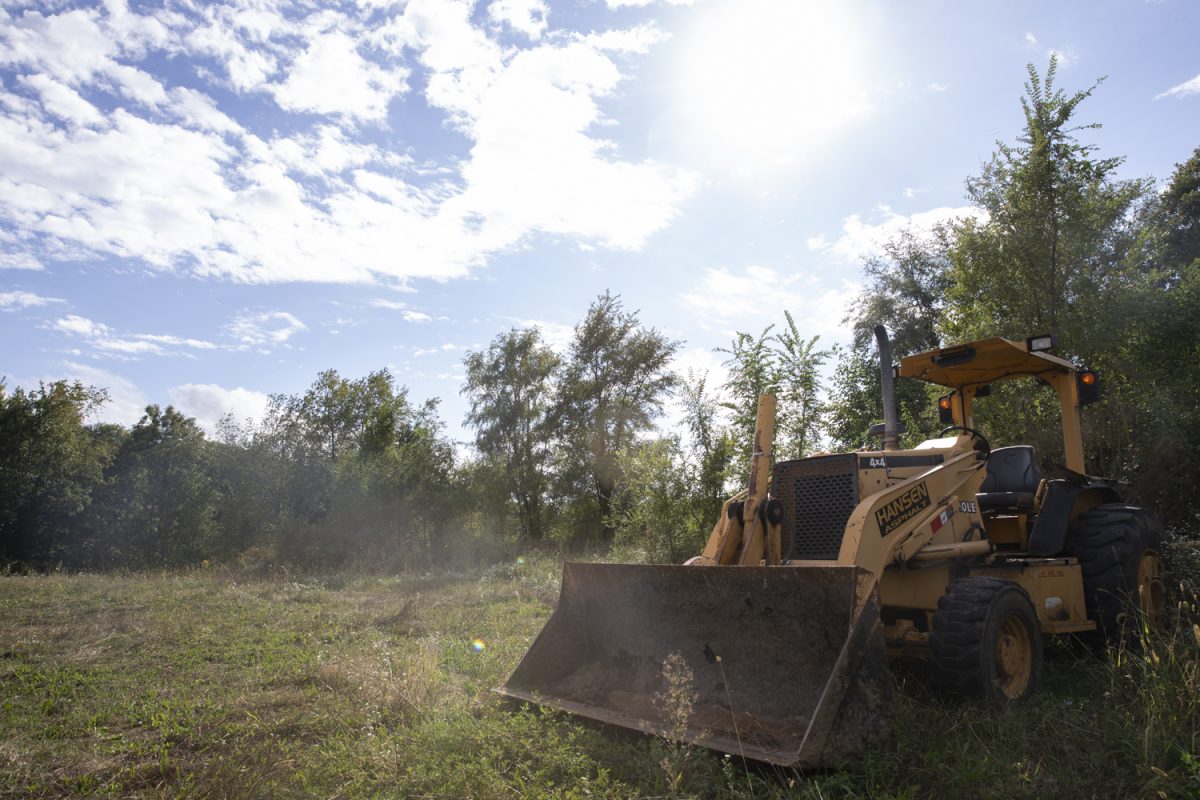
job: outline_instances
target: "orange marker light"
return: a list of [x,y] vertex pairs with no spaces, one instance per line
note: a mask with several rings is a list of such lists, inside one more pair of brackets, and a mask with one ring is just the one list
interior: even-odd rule
[[1084,370],[1077,373],[1077,387],[1080,405],[1086,405],[1100,400],[1100,391],[1099,376],[1095,371],[1089,370]]
[[949,424],[953,422],[952,401],[952,395],[946,395],[938,398],[937,403],[939,418],[942,424]]

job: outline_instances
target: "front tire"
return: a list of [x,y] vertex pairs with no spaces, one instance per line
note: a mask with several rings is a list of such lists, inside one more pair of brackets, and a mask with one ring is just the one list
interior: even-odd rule
[[930,635],[930,667],[932,680],[939,689],[952,694],[1004,704],[1021,702],[1032,696],[1040,682],[1043,657],[1040,630],[1033,605],[1024,591],[1014,582],[988,577],[969,577],[953,583],[939,600]]
[[[1142,623],[1153,629],[1159,622],[1166,601],[1161,558],[1161,525],[1153,514],[1146,509],[1115,503],[1099,505],[1081,514],[1069,533],[1066,545],[1066,553],[1077,558],[1080,563],[1089,618],[1096,622],[1098,630],[1090,639],[1098,644],[1121,641],[1123,618],[1131,612],[1139,612]],[[1128,641],[1134,640],[1135,626],[1129,625],[1124,628]]]

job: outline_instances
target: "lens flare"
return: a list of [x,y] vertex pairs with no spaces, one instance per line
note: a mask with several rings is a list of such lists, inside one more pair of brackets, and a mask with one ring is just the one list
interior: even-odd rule
[[486,648],[486,642],[478,637],[471,642],[470,647],[472,651],[477,652],[483,652]]
[[524,557],[518,556],[516,560],[517,565],[524,565],[525,561]]

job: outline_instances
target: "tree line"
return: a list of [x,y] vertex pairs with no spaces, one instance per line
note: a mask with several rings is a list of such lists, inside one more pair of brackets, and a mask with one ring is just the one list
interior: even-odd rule
[[[436,401],[415,404],[385,369],[356,380],[323,371],[303,394],[273,396],[264,419],[240,424],[228,418],[212,438],[176,409],[151,406],[132,428],[89,422],[106,398],[105,390],[64,381],[11,391],[0,381],[0,563],[40,569],[176,567],[232,559],[332,568],[429,569],[488,563],[528,546],[633,547],[646,559],[677,562],[698,551],[727,493],[742,480],[758,394],[769,390],[780,396],[776,458],[872,446],[866,431],[883,417],[871,329],[882,322],[892,333],[895,357],[977,338],[1057,333],[1063,356],[1101,373],[1105,398],[1083,415],[1089,470],[1121,483],[1129,500],[1154,508],[1175,531],[1195,531],[1200,421],[1194,406],[1200,391],[1200,147],[1161,188],[1150,178],[1120,178],[1121,158],[1103,157],[1080,137],[1096,125],[1079,123],[1079,108],[1098,86],[1068,94],[1057,87],[1054,59],[1043,75],[1030,65],[1021,104],[1025,123],[1014,143],[1000,143],[978,174],[965,180],[966,196],[979,213],[925,230],[902,230],[864,264],[865,282],[845,321],[855,334],[850,346],[824,349],[791,314],[758,332],[738,332],[723,349],[729,380],[712,387],[707,375],[675,374],[669,365],[682,344],[647,326],[609,292],[592,302],[565,352],[555,353],[533,328],[513,328],[463,360],[473,451],[460,454],[446,436]],[[1034,443],[1046,472],[1062,461],[1057,401],[1052,391],[1008,382],[977,405],[976,422],[996,444]],[[937,434],[936,388],[902,381],[897,394],[908,446]],[[678,430],[659,429],[669,400],[681,409]]]

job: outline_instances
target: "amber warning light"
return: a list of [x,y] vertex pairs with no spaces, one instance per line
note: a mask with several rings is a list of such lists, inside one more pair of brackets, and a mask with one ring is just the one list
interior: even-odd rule
[[939,419],[942,424],[949,424],[953,422],[953,417],[951,395],[945,395],[938,398],[937,403],[939,414]]
[[1089,370],[1078,371],[1076,379],[1080,406],[1095,402],[1100,399],[1100,388],[1098,375],[1095,371]]

